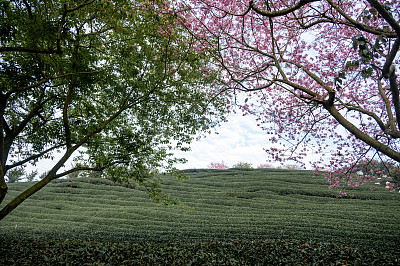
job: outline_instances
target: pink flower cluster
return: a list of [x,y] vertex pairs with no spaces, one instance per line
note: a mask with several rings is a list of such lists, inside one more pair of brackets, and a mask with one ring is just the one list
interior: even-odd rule
[[[368,183],[377,186],[381,186],[384,181],[385,185],[385,188],[391,192],[398,191],[400,192],[400,186],[395,184],[396,180],[400,177],[400,167],[393,163],[389,162],[379,161],[370,159],[359,160],[356,165],[344,167],[340,169],[333,169],[332,171],[325,173],[325,179],[329,184],[329,188],[340,188],[344,189],[347,187],[351,187],[355,188]],[[341,190],[338,195],[345,196]],[[371,187],[371,191],[375,191],[375,187]]]
[[222,161],[221,163],[215,162],[211,162],[208,167],[210,169],[228,169],[229,167]]
[[[311,153],[320,155],[314,165],[331,171],[326,176],[331,188],[348,186],[353,187],[377,181],[377,177],[390,183],[386,185],[391,192],[399,189],[378,170],[348,173],[346,165],[368,155],[374,150],[383,151],[395,161],[400,162],[400,140],[396,113],[400,107],[392,96],[390,86],[399,88],[400,79],[389,81],[382,71],[387,63],[397,76],[400,71],[399,58],[394,56],[392,62],[387,55],[397,53],[395,43],[399,38],[396,26],[400,20],[400,1],[345,0],[341,1],[298,1],[286,0],[274,1],[273,6],[266,1],[230,0],[175,0],[176,13],[180,18],[181,23],[196,40],[196,50],[209,51],[214,59],[210,64],[221,69],[221,74],[218,80],[220,86],[214,86],[216,93],[227,92],[236,98],[238,91],[246,92],[248,97],[252,97],[251,104],[245,103],[239,107],[243,114],[257,115],[257,124],[270,135],[272,145],[265,150],[273,162],[291,160],[301,164]],[[389,20],[379,12],[388,12],[395,20]]]

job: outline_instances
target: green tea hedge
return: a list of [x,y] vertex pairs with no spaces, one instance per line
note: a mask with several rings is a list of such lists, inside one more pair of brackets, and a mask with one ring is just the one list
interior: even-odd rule
[[267,242],[257,241],[235,242],[196,242],[192,243],[178,242],[112,242],[67,240],[61,241],[29,239],[0,239],[0,265],[302,265],[306,264],[319,265],[400,265],[400,252],[395,250],[384,250],[365,247],[354,248],[330,243],[319,243],[313,242],[309,243],[295,240],[285,241],[273,241]]

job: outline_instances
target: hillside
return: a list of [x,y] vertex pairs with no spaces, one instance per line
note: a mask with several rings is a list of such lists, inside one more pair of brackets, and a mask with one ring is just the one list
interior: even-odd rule
[[[227,170],[186,170],[191,179],[182,183],[166,175],[163,187],[165,192],[180,200],[183,206],[165,206],[153,203],[143,191],[112,183],[103,179],[74,179],[58,180],[52,183],[26,201],[1,222],[0,237],[24,237],[33,238],[70,239],[184,241],[195,240],[204,241],[259,240],[263,241],[285,239],[342,243],[355,246],[363,244],[391,248],[400,244],[400,216],[399,210],[400,194],[389,193],[379,186],[373,193],[366,187],[357,189],[355,198],[336,199],[337,191],[329,191],[322,176],[314,177],[310,171],[295,171],[272,169],[229,169]],[[9,196],[6,201],[30,185],[28,182],[9,184]]]

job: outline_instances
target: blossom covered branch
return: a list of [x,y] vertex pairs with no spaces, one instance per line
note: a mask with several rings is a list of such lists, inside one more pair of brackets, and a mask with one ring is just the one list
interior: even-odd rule
[[[379,157],[396,163],[400,162],[399,132],[400,124],[399,72],[400,18],[400,2],[395,0],[385,1],[372,0],[364,1],[306,0],[253,1],[175,0],[175,12],[189,33],[196,38],[199,50],[209,52],[215,59],[214,68],[220,68],[223,75],[218,89],[230,92],[245,91],[252,96],[251,104],[241,110],[258,116],[259,125],[272,136],[270,140],[277,145],[267,150],[273,160],[289,159],[329,170],[335,178],[343,174],[342,168],[357,166],[360,157]],[[350,175],[358,176],[359,180],[374,180],[362,177],[365,173],[352,171]],[[311,154],[318,154],[319,160],[304,162]],[[375,178],[382,178],[383,174],[376,173]],[[390,179],[390,183],[397,183],[399,179]]]

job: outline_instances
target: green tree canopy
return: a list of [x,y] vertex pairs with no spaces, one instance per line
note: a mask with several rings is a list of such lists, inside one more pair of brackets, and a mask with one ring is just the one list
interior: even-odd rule
[[[77,171],[100,171],[115,181],[135,181],[142,184],[150,183],[157,169],[163,168],[172,171],[176,160],[170,151],[176,148],[185,149],[185,144],[191,142],[193,134],[207,130],[218,122],[218,117],[225,108],[220,96],[209,94],[208,86],[217,76],[203,74],[208,65],[208,58],[194,49],[191,37],[178,27],[166,1],[58,0],[53,1],[5,0],[0,2],[0,116],[0,204],[5,196],[8,189],[4,179],[7,171],[46,158],[53,158],[55,151],[62,151],[62,156],[42,180],[8,203],[0,212],[0,220],[24,200],[53,180]],[[67,160],[78,154],[74,168],[64,171],[63,167]]]

